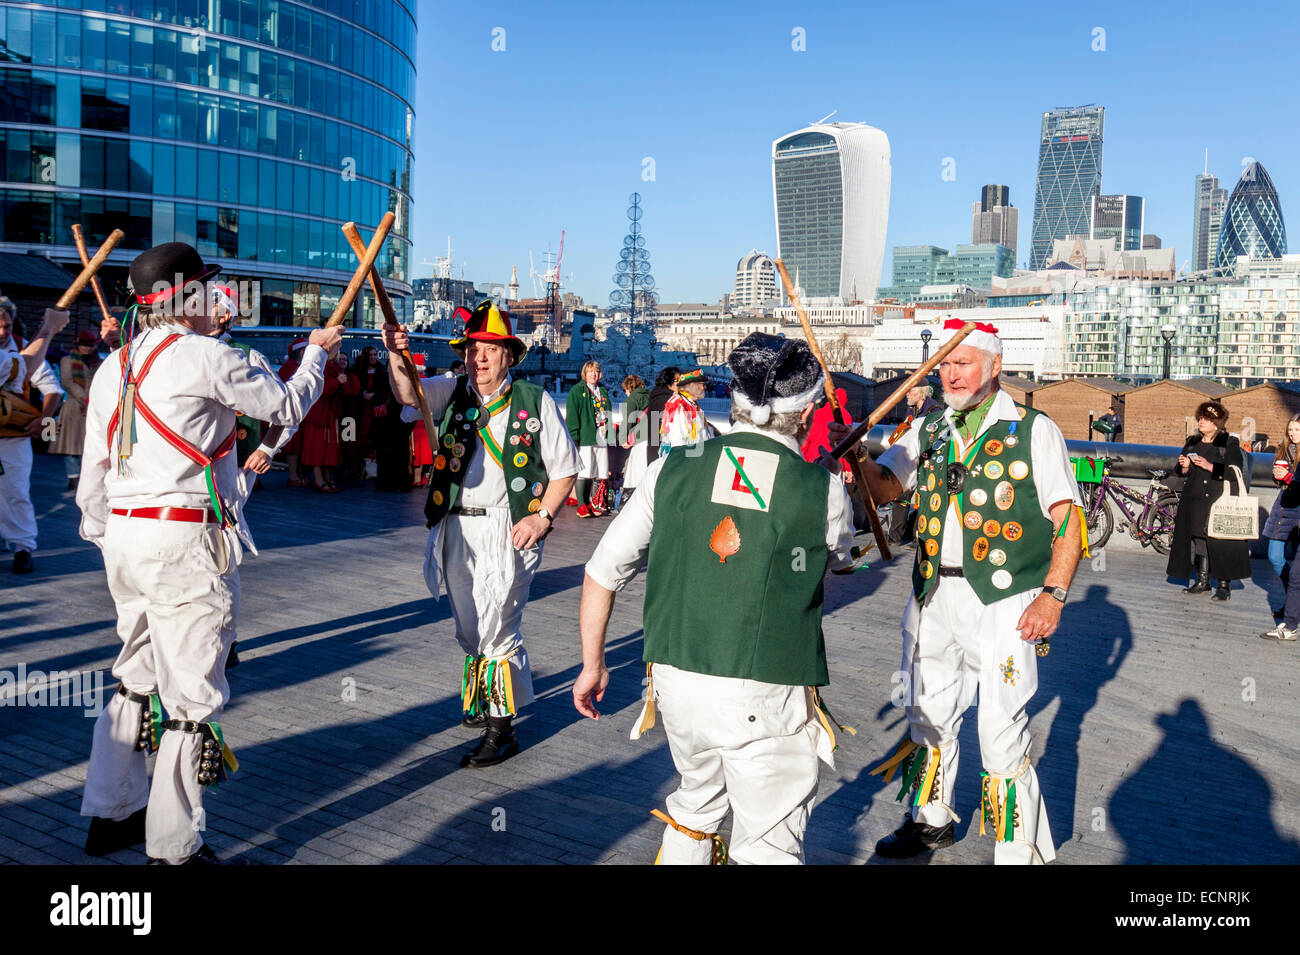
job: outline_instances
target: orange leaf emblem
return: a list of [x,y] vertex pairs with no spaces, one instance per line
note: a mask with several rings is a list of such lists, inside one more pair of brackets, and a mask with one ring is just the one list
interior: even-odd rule
[[733,520],[729,515],[724,517],[711,534],[709,541],[710,550],[719,555],[720,562],[725,563],[727,557],[734,555],[739,550],[741,543],[741,538]]

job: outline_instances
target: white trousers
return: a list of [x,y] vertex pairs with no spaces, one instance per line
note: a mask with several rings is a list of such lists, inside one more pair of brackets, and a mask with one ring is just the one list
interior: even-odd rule
[[9,550],[35,552],[37,543],[37,524],[30,494],[30,484],[33,456],[31,439],[26,437],[0,438],[0,462],[4,472],[0,477],[0,538],[6,543]]
[[609,476],[608,447],[600,444],[600,446],[582,446],[578,448],[579,453],[580,469],[577,475],[578,479],[604,479]]
[[[225,536],[216,526],[109,515],[102,547],[109,588],[116,606],[122,650],[111,672],[131,691],[143,695],[158,693],[168,718],[202,722],[217,721],[230,695],[224,665],[234,634],[240,599],[238,572]],[[156,756],[152,786],[148,784],[145,752],[133,750],[140,726],[140,705],[115,694],[96,722],[81,814],[122,820],[147,804],[146,845],[148,856],[179,863],[201,847],[203,787],[197,782],[202,735],[165,730]]]
[[[531,671],[520,625],[534,575],[541,561],[542,544],[520,552],[509,542],[512,523],[507,507],[492,507],[485,516],[448,515],[431,532],[426,553],[425,580],[435,597],[439,596],[439,574],[445,584],[454,623],[456,640],[466,654],[497,659],[508,658],[516,710],[534,699]],[[494,704],[489,715],[508,715]]]
[[[668,815],[683,827],[716,834],[730,808],[734,815],[728,855],[736,864],[801,864],[804,860],[803,839],[818,787],[818,743],[824,732],[810,706],[807,688],[711,676],[656,663],[652,673],[655,699],[682,784],[666,799]],[[666,827],[662,843],[661,864],[709,864],[712,846]]]
[[913,742],[940,750],[939,795],[912,813],[918,822],[940,827],[956,817],[953,788],[958,766],[958,738],[964,714],[978,694],[978,733],[984,771],[1010,777],[1023,769],[1016,782],[1014,842],[997,841],[993,858],[998,865],[1053,861],[1055,853],[1041,791],[1033,767],[1024,765],[1031,744],[1026,707],[1037,687],[1037,658],[1033,644],[1021,640],[1016,626],[1023,611],[1040,592],[1035,589],[984,606],[963,577],[944,577],[922,609],[912,597],[904,614],[902,671],[909,676],[911,692],[907,713]]

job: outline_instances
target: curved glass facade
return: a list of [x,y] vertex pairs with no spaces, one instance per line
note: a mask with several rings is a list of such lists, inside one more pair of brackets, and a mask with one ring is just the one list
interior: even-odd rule
[[1280,258],[1287,250],[1285,227],[1279,200],[1271,179],[1262,165],[1253,161],[1247,167],[1228,200],[1221,225],[1215,263],[1215,268],[1228,268],[1233,266],[1239,256],[1247,256],[1253,259],[1268,258]]
[[[411,135],[413,126],[415,23],[412,8],[394,0],[77,0],[77,6],[0,2],[0,248],[48,246],[55,260],[76,261],[69,226],[80,221],[93,242],[116,226],[128,234],[112,264],[125,263],[140,249],[173,240],[191,242],[230,279],[256,281],[263,323],[314,325],[332,307],[357,262],[338,227],[349,219],[370,230],[387,210],[397,218],[378,265],[393,285],[395,307],[404,312],[409,288]],[[373,304],[367,296],[365,324],[374,324]]]

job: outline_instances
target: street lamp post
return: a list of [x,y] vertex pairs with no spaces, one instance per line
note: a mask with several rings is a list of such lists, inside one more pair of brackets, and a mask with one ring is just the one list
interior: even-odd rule
[[1171,324],[1161,326],[1160,331],[1164,344],[1164,358],[1163,377],[1166,381],[1170,378],[1171,370],[1171,351],[1172,343],[1175,337],[1176,327]]
[[925,328],[920,331],[920,337],[922,341],[922,362],[923,366],[928,361],[929,345],[933,335],[932,329]]

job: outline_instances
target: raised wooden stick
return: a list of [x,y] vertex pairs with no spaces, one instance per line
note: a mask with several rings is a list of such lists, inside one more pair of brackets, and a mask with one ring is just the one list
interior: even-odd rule
[[[372,237],[370,244],[366,249],[356,270],[325,327],[331,327],[342,325],[362,285],[366,280],[382,247],[384,241],[395,220],[394,214],[390,211],[383,216]],[[355,231],[356,223],[350,222],[343,227],[346,235],[347,226],[351,226]]]
[[905,398],[907,393],[918,384],[955,348],[977,327],[974,322],[966,322],[958,333],[934,355],[905,380],[885,402],[881,404],[832,451],[832,455],[841,456],[848,453],[868,431],[882,420],[897,403]]
[[[437,446],[438,435],[421,381],[420,375],[408,348],[399,352],[402,364],[415,389],[417,399],[425,424],[428,440],[431,446]],[[369,277],[370,285],[387,323],[398,325],[390,298],[387,293],[377,269],[372,266]],[[358,257],[363,257],[367,249],[354,222],[348,222],[341,228]]]
[[125,236],[121,230],[115,228],[109,235],[94,256],[84,264],[81,272],[57,301],[54,308],[58,310],[66,310],[93,277],[110,253]]
[[[847,424],[846,416],[837,399],[830,371],[824,359],[805,310],[797,295],[785,265],[781,259],[776,259],[774,263],[781,277],[786,294],[795,307],[809,347],[824,372],[825,391],[829,404],[839,423]],[[854,454],[847,457],[857,489],[860,493],[880,556],[885,560],[892,560],[892,554],[858,456]]]
[[[97,278],[92,275],[90,279],[90,284],[105,321],[112,322],[113,318],[110,312],[101,286]],[[75,244],[84,267],[90,263],[82,228],[79,224],[72,224],[71,229]]]

